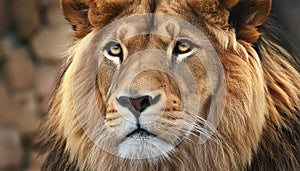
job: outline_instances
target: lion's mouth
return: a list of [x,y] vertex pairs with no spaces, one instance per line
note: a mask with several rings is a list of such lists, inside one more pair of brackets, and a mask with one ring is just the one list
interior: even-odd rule
[[134,137],[143,138],[152,137],[156,137],[156,135],[144,129],[140,128],[136,129],[127,135],[125,136],[128,138]]

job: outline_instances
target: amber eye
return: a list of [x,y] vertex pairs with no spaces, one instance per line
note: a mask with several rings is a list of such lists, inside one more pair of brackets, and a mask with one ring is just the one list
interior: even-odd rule
[[105,49],[104,53],[106,57],[116,63],[119,63],[123,61],[123,50],[120,44],[118,43],[112,42],[108,44],[105,48]]
[[121,44],[114,44],[110,46],[109,49],[108,54],[112,56],[120,57],[122,54],[122,49],[120,45]]
[[178,41],[175,46],[173,52],[173,54],[177,56],[183,54],[185,54],[191,51],[192,50],[192,46],[191,43],[187,42],[189,41],[181,40],[183,41]]

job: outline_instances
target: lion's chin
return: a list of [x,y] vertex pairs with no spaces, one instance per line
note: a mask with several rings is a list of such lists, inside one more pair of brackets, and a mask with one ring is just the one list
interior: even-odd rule
[[118,155],[123,158],[125,158],[131,160],[146,160],[150,161],[155,162],[161,159],[166,159],[170,153],[174,152],[175,148],[176,147],[167,142],[157,137],[150,136],[146,137],[141,137],[143,136],[135,135],[137,136],[132,136],[127,138],[119,144],[118,149]]

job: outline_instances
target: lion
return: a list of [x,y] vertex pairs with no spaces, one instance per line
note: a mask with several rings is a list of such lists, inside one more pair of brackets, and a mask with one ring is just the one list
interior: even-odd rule
[[74,30],[74,45],[66,54],[65,61],[58,75],[54,91],[50,101],[49,109],[42,122],[38,143],[45,158],[42,170],[163,170],[183,170],[187,171],[210,170],[300,170],[300,87],[299,58],[284,36],[273,15],[271,0],[183,0],[179,1],[161,0],[61,0],[61,6],[64,16],[71,24]]

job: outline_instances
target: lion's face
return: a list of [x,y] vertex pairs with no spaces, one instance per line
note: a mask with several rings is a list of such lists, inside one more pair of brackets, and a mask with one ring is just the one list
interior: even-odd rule
[[[175,81],[169,73],[176,72],[179,78],[184,79],[185,72],[180,66],[184,62],[189,66],[198,66],[194,71],[193,75],[198,76],[197,84],[202,93],[201,106],[206,104],[211,94],[209,80],[203,65],[200,60],[193,56],[193,52],[199,50],[193,46],[191,37],[185,37],[185,40],[179,40],[184,36],[179,34],[171,39],[158,36],[143,36],[138,38],[134,38],[119,42],[122,46],[122,52],[128,52],[123,57],[123,63],[112,66],[110,62],[110,67],[120,68],[119,77],[110,84],[111,93],[108,88],[104,93],[108,94],[105,115],[105,123],[112,132],[112,138],[118,145],[118,152],[120,156],[128,158],[151,158],[156,157],[171,151],[189,136],[191,128],[197,125],[195,123],[196,116],[205,117],[204,113],[200,114],[188,110],[187,104],[182,101],[183,96],[191,96],[187,101],[196,100],[200,100],[187,93],[191,93],[196,90],[189,90],[187,84],[178,85],[179,80]],[[111,81],[112,72],[104,72],[100,70],[99,74]],[[99,87],[105,86],[101,80],[99,80]],[[184,56],[190,59],[181,60]],[[195,108],[200,107],[193,102]],[[181,92],[180,88],[185,89],[185,92]],[[178,23],[171,23],[175,26]],[[202,125],[203,121],[199,120]],[[184,80],[180,81],[184,84]],[[112,88],[111,86],[117,86]]]
[[[222,83],[222,68],[217,65],[218,59],[217,52],[208,52],[214,49],[210,42],[199,29],[180,19],[164,15],[151,14],[131,16],[92,33],[82,40],[87,48],[82,50],[82,55],[75,56],[75,61],[79,61],[78,73],[81,83],[87,85],[95,82],[87,79],[95,80],[96,84],[93,88],[97,97],[99,112],[92,114],[98,117],[102,122],[96,125],[102,130],[101,134],[92,133],[93,140],[105,147],[110,144],[105,150],[121,157],[131,159],[153,159],[168,157],[168,153],[175,152],[182,144],[191,143],[200,143],[199,135],[204,134],[207,139],[215,133],[203,126],[212,126],[206,121],[212,101],[213,93],[217,93]],[[85,72],[82,68],[91,66],[99,72],[91,74],[89,70]],[[86,85],[74,89],[80,92],[82,88],[86,89]],[[81,74],[86,76],[82,81]],[[135,21],[148,21],[143,23]],[[90,62],[87,58],[93,58]],[[80,98],[78,102],[84,100]]]
[[[92,0],[88,2],[65,0],[62,5],[66,17],[74,25],[76,37],[81,38],[70,51],[69,65],[64,74],[56,101],[59,108],[54,116],[59,122],[58,127],[66,138],[66,147],[70,152],[70,156],[77,159],[81,166],[93,169],[118,167],[127,162],[127,166],[145,161],[149,163],[160,163],[167,168],[178,166],[184,169],[184,163],[190,161],[194,163],[188,170],[192,170],[200,167],[208,169],[235,169],[250,163],[252,154],[258,146],[264,123],[267,109],[265,99],[265,87],[260,60],[252,45],[260,35],[256,28],[264,22],[270,11],[270,1],[244,2],[231,10],[237,4],[238,0],[218,1],[213,0],[207,1],[196,0],[178,1],[102,1]],[[244,10],[245,6],[249,6],[249,10]]]

